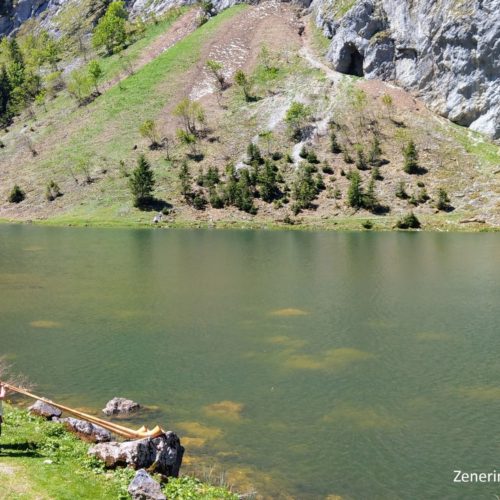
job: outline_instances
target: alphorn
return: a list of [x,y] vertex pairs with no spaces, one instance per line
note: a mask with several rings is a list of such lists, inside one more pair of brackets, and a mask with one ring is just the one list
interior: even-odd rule
[[89,422],[100,426],[117,435],[130,439],[154,438],[166,433],[163,429],[157,425],[151,430],[144,426],[143,426],[136,430],[131,429],[124,426],[113,423],[80,411],[55,402],[49,399],[35,395],[24,389],[5,382],[0,382],[5,387],[10,390],[34,399],[41,401]]

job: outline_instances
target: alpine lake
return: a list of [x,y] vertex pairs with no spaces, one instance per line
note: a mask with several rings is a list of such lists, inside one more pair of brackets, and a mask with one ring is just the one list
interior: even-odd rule
[[181,472],[223,478],[241,493],[256,491],[258,498],[331,499],[491,499],[500,494],[500,483],[456,483],[454,471],[491,472],[500,468],[500,233],[405,233],[57,228],[23,225],[0,225],[0,353],[36,384],[36,394],[97,414],[113,396],[128,397],[148,408],[121,423],[133,427],[158,425],[177,432],[187,450]]

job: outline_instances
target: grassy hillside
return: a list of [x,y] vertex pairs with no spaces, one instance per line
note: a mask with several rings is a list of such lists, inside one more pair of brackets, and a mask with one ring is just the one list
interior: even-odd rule
[[[147,26],[144,36],[120,54],[100,59],[104,74],[100,84],[101,95],[85,106],[78,106],[65,90],[35,111],[35,117],[21,116],[1,139],[5,147],[0,150],[0,218],[8,220],[36,220],[54,224],[130,225],[152,224],[153,212],[135,209],[129,187],[130,175],[141,152],[152,164],[156,182],[154,195],[165,212],[160,226],[277,227],[316,227],[342,229],[391,229],[405,215],[414,211],[424,229],[479,230],[497,228],[500,224],[498,169],[500,162],[499,147],[482,137],[434,116],[417,99],[390,85],[335,74],[320,57],[325,45],[319,33],[290,5],[263,4],[258,6],[238,6],[228,9],[194,30],[195,10],[175,10],[165,19]],[[196,156],[176,138],[182,123],[174,113],[175,107],[184,97],[200,103],[207,117],[196,141]],[[236,165],[236,179],[243,169],[249,169],[251,206],[246,211],[229,200],[227,193],[231,175],[225,172],[228,164]],[[268,201],[263,194],[263,165],[249,165],[246,150],[251,141],[259,147],[261,156],[273,164],[277,191]],[[376,203],[351,206],[349,195],[353,172],[359,173],[365,199],[377,164],[379,171],[370,189]],[[287,112],[295,101],[306,106],[302,137],[291,138]],[[167,139],[169,147],[152,149],[138,130],[145,120],[154,120],[160,136]],[[417,145],[419,169],[415,175],[403,172],[403,150],[411,140]],[[227,85],[223,91],[218,91],[216,81],[206,68],[207,60],[220,61]],[[248,77],[249,99],[245,99],[241,87],[235,83],[235,72],[241,68]],[[380,144],[380,159],[365,167],[359,157],[369,158],[375,136]],[[64,195],[51,202],[45,198],[46,184],[54,180]],[[6,201],[14,183],[26,192],[26,199],[18,204]],[[190,177],[189,195],[184,194],[180,176],[183,162],[187,161]],[[202,180],[209,168],[218,168],[220,182],[210,186]],[[305,203],[299,199],[309,181],[302,178],[309,171],[314,192]],[[336,135],[339,151],[331,151],[332,132]],[[440,190],[444,190],[449,202],[439,205]],[[217,197],[223,200],[223,208],[212,202]]]

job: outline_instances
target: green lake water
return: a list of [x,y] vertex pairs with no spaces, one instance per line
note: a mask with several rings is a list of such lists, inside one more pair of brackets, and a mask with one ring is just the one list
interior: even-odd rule
[[64,403],[97,411],[113,396],[124,396],[155,407],[129,424],[157,424],[178,432],[187,449],[184,471],[202,472],[213,465],[242,491],[254,489],[267,498],[317,499],[337,494],[347,499],[490,499],[500,492],[500,484],[453,484],[453,470],[488,472],[500,469],[500,234],[353,233],[180,230],[135,230],[52,228],[0,225],[0,352],[37,384],[37,392]]

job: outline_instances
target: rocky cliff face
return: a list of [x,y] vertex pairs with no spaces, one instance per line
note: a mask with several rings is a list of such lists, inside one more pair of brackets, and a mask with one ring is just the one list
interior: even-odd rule
[[[331,40],[328,57],[336,71],[355,75],[392,81],[408,90],[415,91],[425,100],[431,109],[457,123],[482,132],[496,139],[500,137],[500,0],[311,0],[297,0],[305,6],[310,6],[317,24]],[[50,27],[50,21],[64,8],[83,0],[3,0],[0,10],[0,34],[12,32],[29,18],[43,14],[46,26]],[[174,5],[193,3],[194,0],[128,0],[128,6],[133,14],[159,13]],[[240,0],[213,0],[215,10],[221,10],[241,1]],[[92,4],[96,10],[103,10],[103,0],[95,0]]]
[[313,0],[312,7],[317,23],[332,42],[327,56],[337,71],[355,75],[392,81],[407,89],[418,92],[430,108],[457,123],[485,133],[494,138],[500,138],[500,0],[359,0],[355,1],[337,0]]

